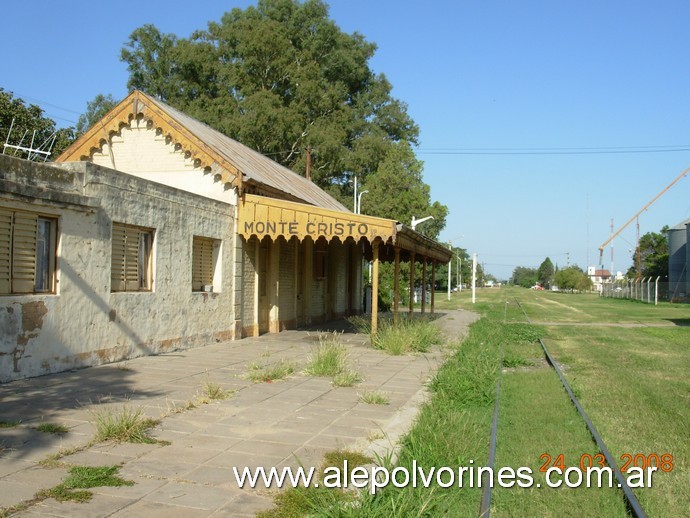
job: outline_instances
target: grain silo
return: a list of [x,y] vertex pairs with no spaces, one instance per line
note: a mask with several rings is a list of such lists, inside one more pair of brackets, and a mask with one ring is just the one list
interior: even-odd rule
[[669,256],[669,288],[671,300],[678,299],[686,299],[690,291],[689,286],[690,276],[688,270],[688,266],[690,262],[690,249],[687,245],[690,234],[690,218],[669,229],[668,234]]

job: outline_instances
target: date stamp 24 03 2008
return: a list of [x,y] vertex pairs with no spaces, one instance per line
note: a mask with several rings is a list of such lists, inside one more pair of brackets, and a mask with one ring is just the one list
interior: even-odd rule
[[[633,454],[625,453],[620,456],[621,464],[620,470],[624,473],[628,472],[630,468],[639,468],[646,470],[649,468],[655,468],[662,472],[671,472],[674,466],[673,459],[673,455],[669,453],[661,454],[653,453],[645,455],[641,453]],[[543,453],[540,457],[543,463],[538,471],[546,473],[551,468],[557,468],[563,471],[566,469],[566,462],[565,455],[561,453],[554,455],[548,453]],[[578,467],[584,472],[587,468],[600,467],[607,467],[606,459],[602,453],[598,453],[593,455],[587,453],[580,455]]]

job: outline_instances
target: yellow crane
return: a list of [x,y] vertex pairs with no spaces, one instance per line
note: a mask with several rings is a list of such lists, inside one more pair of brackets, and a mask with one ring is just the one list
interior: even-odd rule
[[[603,264],[603,256],[604,248],[627,227],[631,223],[638,218],[640,214],[646,210],[654,203],[674,185],[684,177],[690,173],[690,168],[688,168],[679,175],[667,186],[652,199],[623,225],[604,242],[599,246],[600,256],[599,264]],[[638,219],[637,230],[637,243],[636,247],[637,259],[636,263],[637,275],[638,279],[640,277],[641,263],[640,265],[639,226],[639,221]]]

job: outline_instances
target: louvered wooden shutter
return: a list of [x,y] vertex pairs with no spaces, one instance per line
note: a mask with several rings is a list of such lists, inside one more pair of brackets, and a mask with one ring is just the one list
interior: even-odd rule
[[125,274],[125,291],[137,291],[140,289],[139,276],[139,252],[140,230],[135,228],[127,227],[125,229],[126,236],[125,239],[125,266],[124,270]]
[[11,290],[11,286],[10,282],[11,276],[11,253],[13,212],[8,210],[0,209],[0,294],[9,294]]
[[144,229],[113,222],[112,244],[111,291],[136,291],[150,289],[150,260],[152,232]]
[[29,293],[34,292],[36,268],[37,230],[38,216],[35,214],[19,212],[14,213],[12,260],[12,293]]
[[111,291],[125,291],[125,266],[126,244],[126,233],[124,225],[114,223],[112,230],[112,249],[111,272]]
[[193,241],[192,281],[192,291],[198,291],[202,290],[203,285],[213,285],[213,240],[208,238],[198,237],[194,236]]

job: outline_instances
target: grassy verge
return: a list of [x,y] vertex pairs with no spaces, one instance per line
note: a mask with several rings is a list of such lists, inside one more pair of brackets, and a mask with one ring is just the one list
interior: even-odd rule
[[[473,324],[468,338],[452,357],[442,366],[431,384],[432,398],[423,408],[414,427],[404,438],[397,465],[412,472],[415,465],[427,472],[445,466],[470,466],[470,460],[478,465],[483,464],[488,455],[488,438],[490,430],[496,378],[498,374],[500,347],[506,328],[499,323],[486,319]],[[374,496],[367,493],[361,499],[361,505],[352,516],[469,516],[476,515],[481,497],[481,489],[467,487],[468,480],[462,489],[458,489],[458,479],[453,487],[443,488],[435,478],[430,488],[397,487],[390,485]],[[442,482],[447,482],[447,477],[443,477]]]
[[642,506],[650,516],[676,516],[687,515],[690,496],[690,415],[688,407],[690,360],[687,349],[690,342],[690,327],[650,328],[572,328],[560,326],[549,329],[549,338],[546,342],[549,350],[568,366],[566,376],[581,402],[611,451],[620,467],[631,457],[637,457],[639,465],[655,456],[671,455],[673,459],[667,472],[655,473],[653,488],[634,489]]

